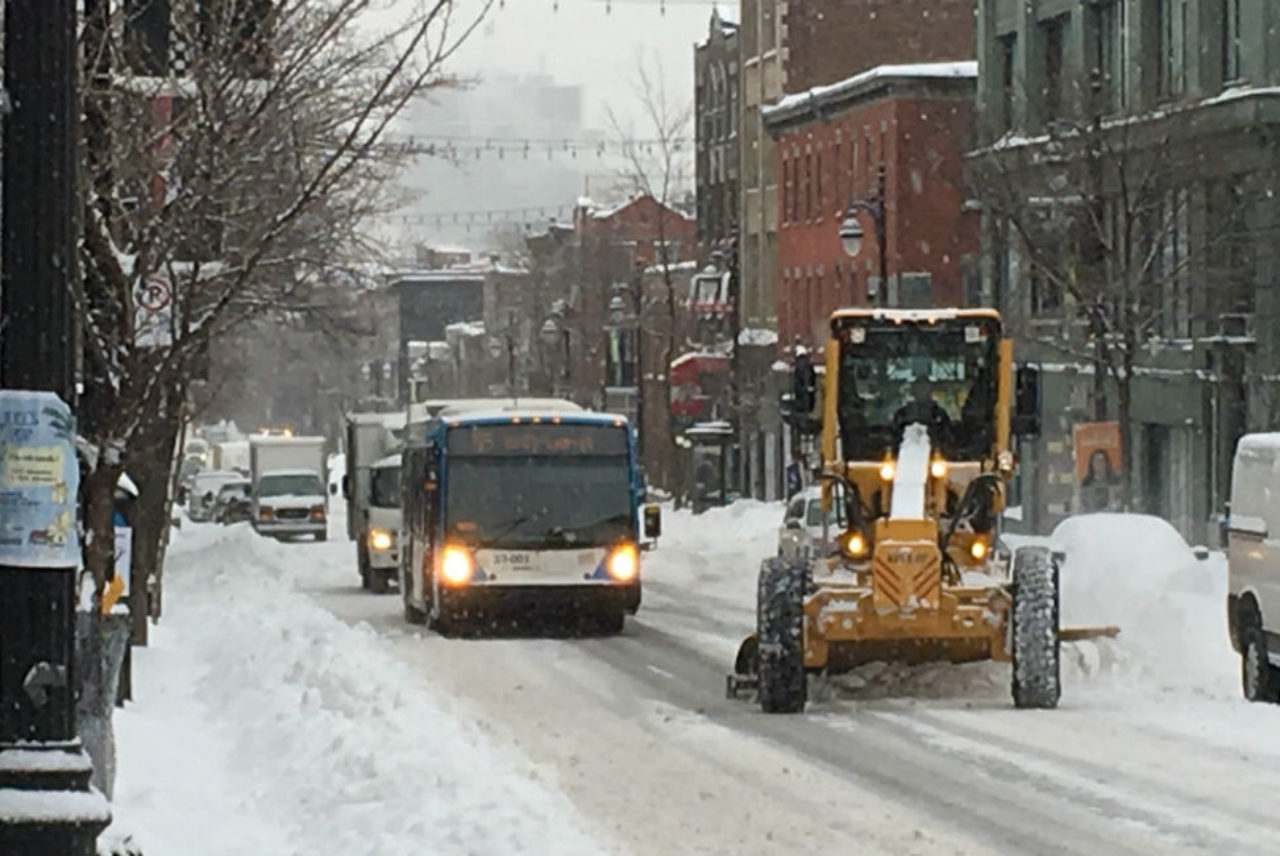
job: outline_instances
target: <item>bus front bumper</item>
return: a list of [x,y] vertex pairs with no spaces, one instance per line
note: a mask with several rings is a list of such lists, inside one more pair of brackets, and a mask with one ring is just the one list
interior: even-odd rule
[[586,613],[623,612],[634,614],[638,609],[641,599],[641,586],[639,581],[625,584],[609,583],[554,585],[510,585],[477,583],[458,588],[446,589],[440,593],[442,611],[450,613],[490,612],[497,613],[532,613],[552,615],[565,615]]

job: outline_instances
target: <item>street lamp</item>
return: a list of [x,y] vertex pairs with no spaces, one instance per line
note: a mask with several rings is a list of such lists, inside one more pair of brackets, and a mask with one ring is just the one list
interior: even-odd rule
[[634,287],[622,282],[614,282],[613,294],[608,303],[608,312],[611,326],[618,330],[628,330],[633,334],[631,358],[636,395],[635,426],[637,433],[638,452],[644,457],[644,407],[645,403],[643,310],[642,295],[643,282],[639,281]]
[[859,213],[865,213],[872,218],[875,228],[879,259],[879,288],[876,301],[882,305],[887,301],[888,281],[887,277],[886,182],[886,171],[883,165],[877,169],[877,192],[865,199],[851,201],[846,210],[844,219],[839,228],[839,234],[844,251],[848,256],[857,257],[861,251],[865,233],[859,221]]

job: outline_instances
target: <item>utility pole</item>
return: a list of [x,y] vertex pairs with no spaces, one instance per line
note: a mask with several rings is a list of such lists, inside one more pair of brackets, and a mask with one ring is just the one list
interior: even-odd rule
[[[0,463],[8,490],[15,490],[24,504],[16,511],[6,510],[9,525],[27,537],[0,544],[0,852],[14,856],[95,853],[95,839],[111,818],[105,798],[89,790],[91,765],[76,736],[74,632],[78,539],[74,528],[78,466],[73,443],[77,338],[74,309],[76,241],[76,0],[4,0],[4,76],[8,105],[3,131],[3,209],[0,220],[3,285],[0,289],[0,434],[10,446]],[[56,512],[58,517],[45,523],[38,515]]]

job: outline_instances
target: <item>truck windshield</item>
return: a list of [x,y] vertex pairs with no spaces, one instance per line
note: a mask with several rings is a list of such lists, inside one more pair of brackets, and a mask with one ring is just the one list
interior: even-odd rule
[[447,473],[447,525],[451,535],[474,545],[517,548],[568,548],[608,545],[631,533],[631,490],[628,458],[624,455],[569,457],[456,457],[450,461]]
[[913,323],[845,328],[841,333],[838,415],[845,459],[866,460],[896,453],[905,426],[916,422],[928,428],[933,447],[951,460],[978,460],[990,454],[994,437],[998,334],[993,322],[960,320],[930,324]]
[[324,490],[317,475],[301,473],[303,474],[290,474],[268,475],[262,477],[259,482],[257,494],[260,498],[284,496],[324,496]]
[[375,507],[382,508],[394,508],[400,506],[400,467],[381,467],[373,469],[372,474],[370,497],[370,504]]

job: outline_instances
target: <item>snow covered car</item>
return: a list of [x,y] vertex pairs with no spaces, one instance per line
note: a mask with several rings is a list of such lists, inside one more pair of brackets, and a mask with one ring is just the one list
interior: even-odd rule
[[[809,557],[827,555],[833,548],[833,543],[825,538],[823,532],[823,516],[820,487],[815,485],[807,488],[792,498],[787,504],[782,525],[778,531],[778,553],[780,557],[796,560],[803,560]],[[842,530],[843,514],[839,502],[833,501],[831,510],[827,513],[828,531],[832,538]]]
[[200,473],[194,477],[188,496],[188,514],[191,520],[197,522],[207,522],[215,518],[218,493],[224,485],[245,482],[242,474],[232,471],[221,471],[215,470]]
[[252,519],[251,498],[251,489],[249,480],[245,478],[240,481],[226,483],[221,486],[215,499],[214,510],[214,518],[218,523],[228,524],[246,521]]
[[325,541],[327,536],[327,520],[325,487],[318,472],[303,469],[269,471],[262,474],[253,492],[253,526],[261,534],[278,538],[289,538],[301,535],[313,535],[317,541]]

